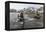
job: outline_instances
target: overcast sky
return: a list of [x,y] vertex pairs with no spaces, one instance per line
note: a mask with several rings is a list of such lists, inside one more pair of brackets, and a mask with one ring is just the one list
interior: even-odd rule
[[33,7],[37,9],[38,8],[43,7],[43,5],[33,4],[24,4],[14,3],[10,3],[10,9],[14,9],[18,10],[30,7]]

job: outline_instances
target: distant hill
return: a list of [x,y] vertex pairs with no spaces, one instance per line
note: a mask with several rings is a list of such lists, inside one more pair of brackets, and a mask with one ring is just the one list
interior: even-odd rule
[[10,9],[10,12],[16,12],[18,10],[14,9]]

